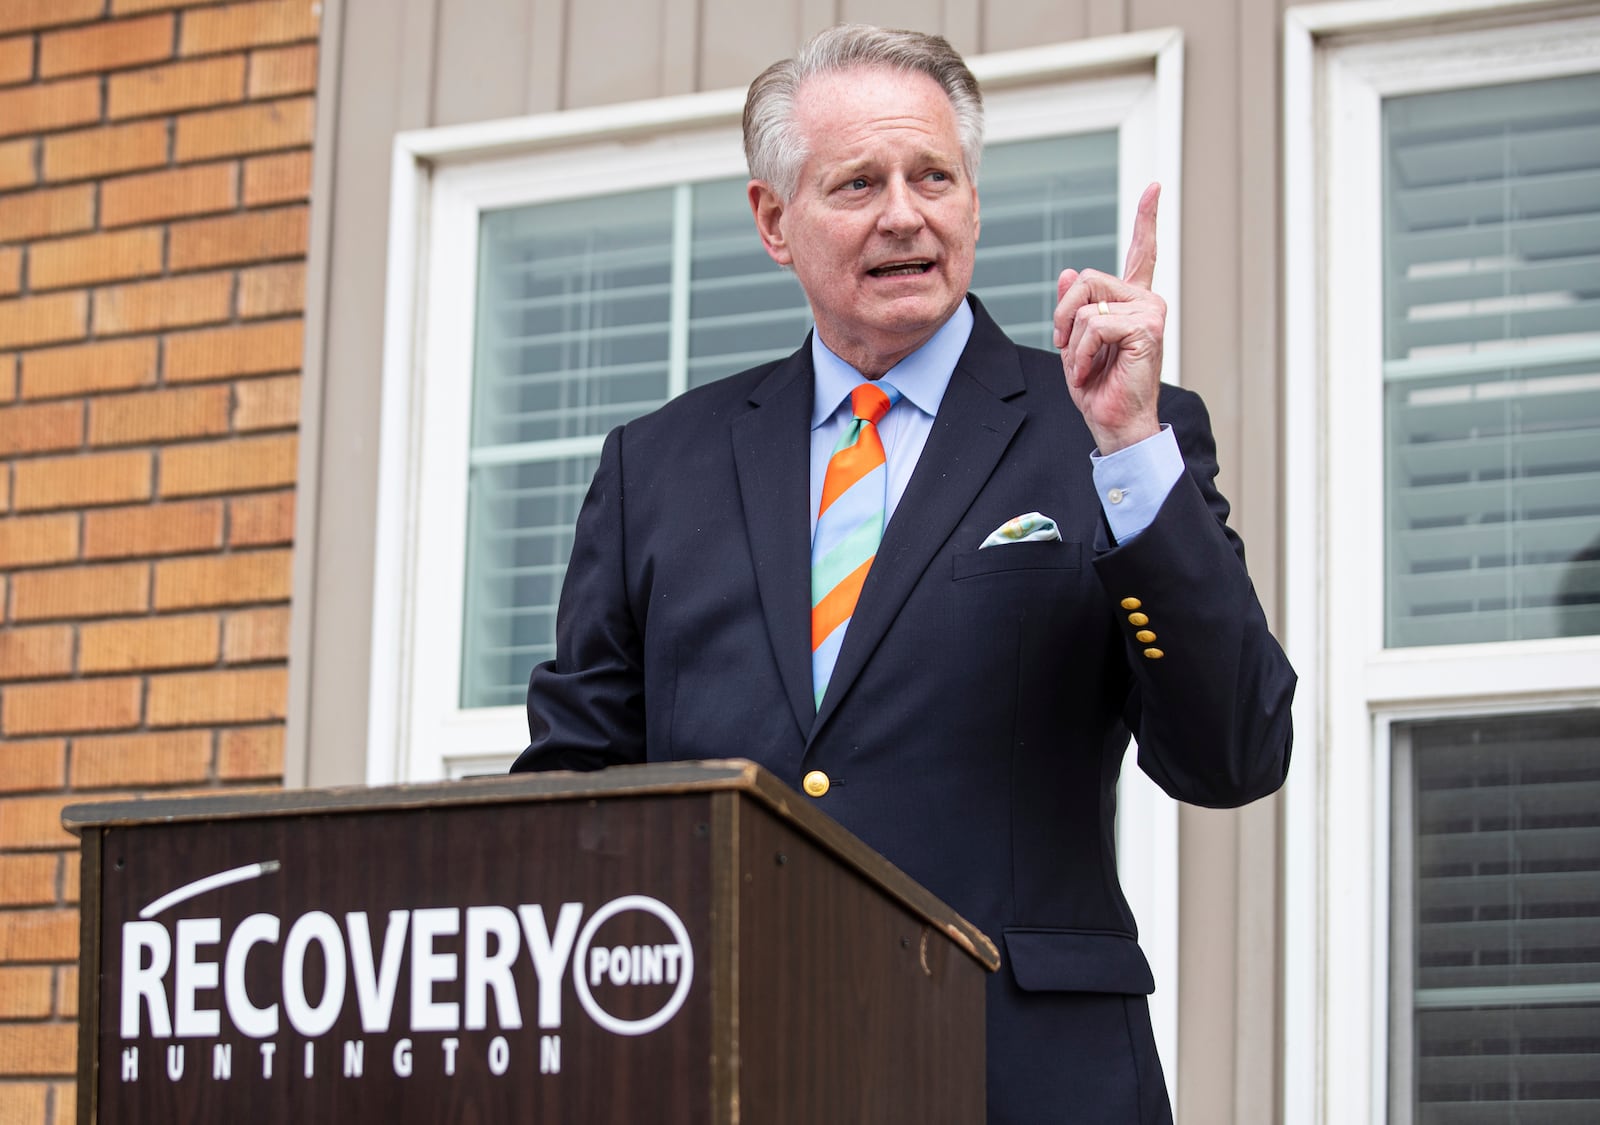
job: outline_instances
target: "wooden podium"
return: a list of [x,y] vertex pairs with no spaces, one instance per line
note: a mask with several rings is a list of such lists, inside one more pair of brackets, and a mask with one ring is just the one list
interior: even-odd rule
[[990,940],[757,765],[732,761],[627,767],[591,774],[528,775],[419,786],[119,802],[68,807],[62,819],[83,840],[79,1111],[80,1123],[261,1122],[546,1122],[570,1125],[836,1125],[922,1122],[973,1125],[984,1120],[984,975],[999,964]]

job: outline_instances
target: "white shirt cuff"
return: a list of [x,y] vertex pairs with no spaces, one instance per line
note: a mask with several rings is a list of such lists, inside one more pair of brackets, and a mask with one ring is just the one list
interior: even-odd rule
[[1097,494],[1113,535],[1118,543],[1127,543],[1151,525],[1162,504],[1185,469],[1181,453],[1170,425],[1164,424],[1157,434],[1109,455],[1091,454],[1092,472]]

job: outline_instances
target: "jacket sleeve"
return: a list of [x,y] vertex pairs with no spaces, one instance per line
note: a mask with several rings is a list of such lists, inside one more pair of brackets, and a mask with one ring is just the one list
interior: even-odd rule
[[598,467],[577,520],[573,548],[558,607],[555,658],[533,668],[526,702],[531,743],[512,765],[512,772],[566,769],[591,770],[645,759],[645,718],[641,630],[628,597],[624,519],[623,431],[620,427],[607,435]]
[[1203,403],[1192,393],[1167,389],[1160,411],[1177,435],[1187,469],[1174,485],[1150,527],[1127,544],[1113,546],[1103,528],[1095,565],[1121,629],[1132,678],[1123,716],[1137,740],[1139,766],[1172,797],[1210,807],[1234,807],[1275,791],[1285,779],[1292,741],[1290,707],[1297,678],[1269,628],[1245,567],[1242,542],[1226,523],[1229,506],[1216,487],[1215,443]]

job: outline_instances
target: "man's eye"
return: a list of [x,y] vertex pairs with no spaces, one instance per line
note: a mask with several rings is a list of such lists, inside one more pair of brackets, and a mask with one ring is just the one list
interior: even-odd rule
[[939,171],[929,172],[928,179],[935,181],[945,181],[949,179],[948,175],[946,173]]
[[869,181],[864,177],[855,177],[846,185],[853,190],[863,190],[868,187]]

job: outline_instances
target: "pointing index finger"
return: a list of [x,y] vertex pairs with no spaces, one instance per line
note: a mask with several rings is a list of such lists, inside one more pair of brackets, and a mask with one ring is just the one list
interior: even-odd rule
[[1139,201],[1131,240],[1125,263],[1123,279],[1131,284],[1147,290],[1152,288],[1156,258],[1156,222],[1160,191],[1160,183],[1152,183],[1144,191]]

